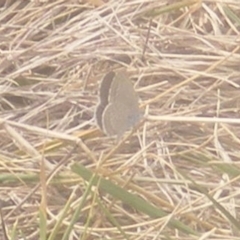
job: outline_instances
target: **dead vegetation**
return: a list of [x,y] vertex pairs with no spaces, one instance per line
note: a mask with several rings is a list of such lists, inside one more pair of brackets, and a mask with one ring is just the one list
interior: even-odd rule
[[[240,206],[239,161],[240,127],[239,122],[240,88],[240,34],[240,5],[238,0],[210,1],[163,1],[153,0],[104,2],[100,1],[10,1],[1,2],[0,55],[0,103],[1,111],[0,124],[0,174],[1,183],[0,192],[3,220],[9,239],[204,239],[240,239]],[[100,134],[93,119],[100,79],[109,69],[125,68],[139,93],[142,107],[149,119],[131,137],[127,132],[118,149],[114,140]],[[73,163],[80,163],[84,173],[75,174]],[[91,176],[95,173],[108,181],[92,181]],[[164,211],[162,215],[151,207]],[[75,148],[78,137],[82,139]],[[165,122],[160,119],[164,114]]]

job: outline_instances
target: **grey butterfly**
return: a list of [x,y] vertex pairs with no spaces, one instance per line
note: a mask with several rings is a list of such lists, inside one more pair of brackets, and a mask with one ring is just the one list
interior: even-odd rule
[[109,136],[122,136],[126,130],[128,130],[132,127],[139,121],[140,117],[140,112],[138,102],[138,97],[136,93],[130,80],[124,72],[113,72],[111,71],[104,76],[101,82],[99,94],[99,103],[97,106],[95,113],[95,118],[98,126],[103,132]]

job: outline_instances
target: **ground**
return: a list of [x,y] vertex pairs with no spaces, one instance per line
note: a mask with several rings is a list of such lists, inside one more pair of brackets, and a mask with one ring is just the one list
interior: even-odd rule
[[[240,4],[238,0],[208,1],[193,0],[179,1],[168,0],[90,1],[39,1],[22,1],[11,0],[1,3],[0,26],[0,73],[0,105],[1,109],[0,148],[0,193],[2,221],[1,239],[142,239],[215,239],[233,240],[240,238],[240,170],[239,166],[240,120],[240,89]],[[105,136],[95,123],[94,114],[98,101],[98,91],[101,80],[108,72],[124,70],[131,81],[139,97],[139,105],[144,116],[137,126],[120,138]]]

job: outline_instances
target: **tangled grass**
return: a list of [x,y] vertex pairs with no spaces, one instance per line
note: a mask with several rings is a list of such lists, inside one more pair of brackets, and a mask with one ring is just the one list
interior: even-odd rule
[[[0,105],[1,109],[0,150],[1,185],[0,190],[2,224],[1,239],[132,239],[137,240],[144,239],[240,239],[240,177],[239,159],[240,127],[239,122],[240,88],[240,37],[240,5],[238,0],[213,0],[159,1],[155,0],[107,1],[96,0],[76,1],[17,1],[9,0],[1,3],[1,21]],[[96,104],[99,81],[106,72],[124,67],[133,82],[141,100],[141,108],[145,113],[146,119],[136,132],[127,133],[119,142],[102,134],[96,127],[93,117]]]

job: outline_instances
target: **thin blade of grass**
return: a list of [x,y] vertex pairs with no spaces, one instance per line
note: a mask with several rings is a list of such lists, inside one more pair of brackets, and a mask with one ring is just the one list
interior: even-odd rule
[[91,189],[94,184],[96,181],[97,178],[94,174],[93,176],[92,174],[91,179],[89,179],[89,183],[86,189],[78,206],[74,214],[68,227],[65,231],[64,236],[63,234],[62,240],[68,240],[70,236],[70,234],[73,229],[74,225],[77,221],[80,215],[81,211],[84,206],[84,204],[88,196],[91,192]]

